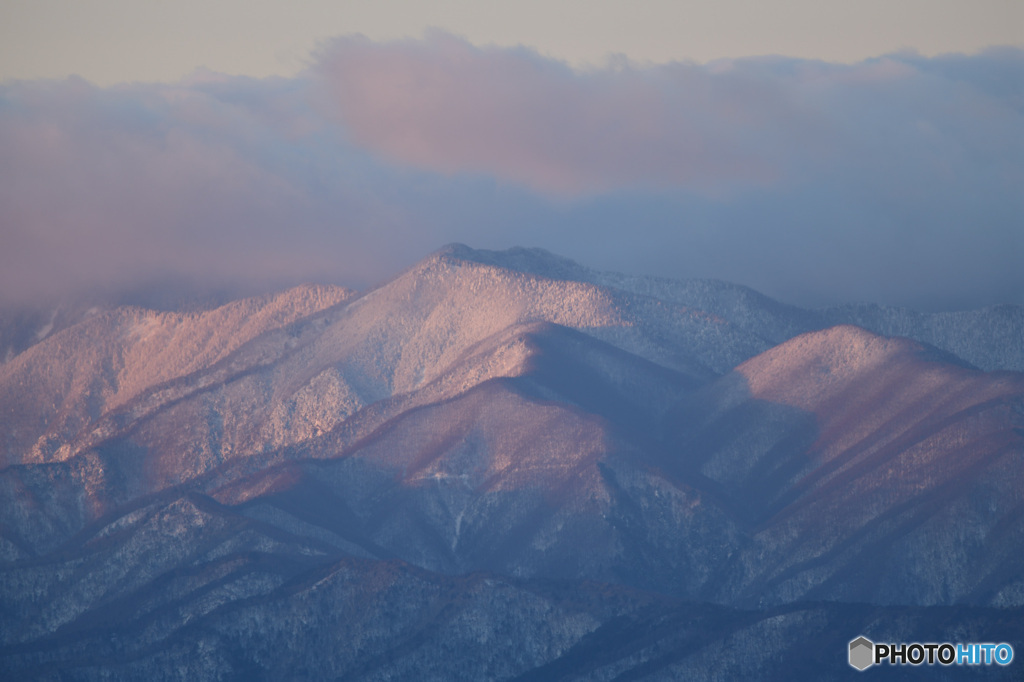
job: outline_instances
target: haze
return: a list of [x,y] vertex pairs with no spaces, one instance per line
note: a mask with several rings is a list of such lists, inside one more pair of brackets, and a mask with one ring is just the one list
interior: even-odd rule
[[485,15],[478,4],[343,3],[175,5],[172,9],[117,3],[7,3],[0,12],[0,298],[17,304],[92,291],[117,293],[172,284],[245,293],[311,280],[362,287],[379,281],[445,243],[459,240],[479,247],[540,246],[606,270],[736,281],[787,301],[811,306],[867,300],[934,310],[1024,302],[1024,21],[1019,3],[955,3],[643,3],[629,13],[614,3],[495,3]]

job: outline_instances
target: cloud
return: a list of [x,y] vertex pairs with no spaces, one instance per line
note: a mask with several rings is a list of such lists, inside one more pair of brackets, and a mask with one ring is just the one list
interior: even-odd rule
[[1022,67],[1020,51],[1010,50],[977,58],[927,60],[914,55],[895,55],[850,66],[783,58],[750,58],[703,65],[682,63],[643,66],[620,59],[599,70],[579,71],[525,49],[479,48],[450,35],[435,33],[425,40],[379,44],[360,38],[339,38],[325,46],[315,71],[333,95],[338,114],[355,142],[396,161],[444,173],[485,173],[547,193],[579,196],[623,189],[683,188],[708,193],[805,181],[847,163],[884,167],[896,162],[952,164],[964,141],[975,151],[996,152],[1018,163],[1022,143],[1004,136],[1019,130],[1020,116],[1011,99],[1022,96],[1019,77],[1015,93],[993,91],[988,81],[993,76],[1011,86],[1006,74]]
[[523,48],[480,48],[442,33],[421,40],[382,44],[352,37],[328,42],[307,74],[291,79],[249,79],[201,73],[174,85],[138,84],[99,89],[81,80],[12,82],[0,91],[0,300],[21,301],[95,290],[119,292],[171,281],[244,293],[313,279],[361,286],[379,281],[446,242],[461,241],[487,248],[536,244],[602,268],[675,276],[716,277],[744,283],[786,300],[812,305],[861,300],[936,308],[1024,301],[1024,85],[1024,51],[1006,48],[971,56],[897,54],[848,66],[776,57],[698,64],[639,65],[619,59],[599,69],[577,70]]
[[[622,188],[687,186],[713,189],[725,183],[770,184],[784,172],[789,157],[783,149],[819,132],[814,113],[799,106],[783,91],[738,67],[718,71],[685,63],[642,69],[622,60],[602,70],[580,72],[526,49],[479,48],[449,35],[436,33],[428,40],[380,44],[357,38],[337,39],[325,48],[315,71],[333,94],[339,115],[355,141],[394,160],[445,173],[485,173],[519,183],[541,192],[572,195],[591,194]],[[776,126],[768,135],[764,125]]]
[[0,171],[7,180],[0,187],[0,211],[5,247],[0,256],[0,286],[6,299],[41,298],[64,295],[73,290],[120,290],[163,282],[191,283],[197,288],[259,289],[309,279],[337,279],[341,272],[349,282],[368,281],[394,262],[372,263],[359,234],[373,224],[388,222],[388,210],[359,197],[364,173],[375,165],[357,152],[347,154],[318,117],[306,111],[306,82],[222,78],[172,86],[129,86],[102,90],[80,80],[17,83],[0,89]]

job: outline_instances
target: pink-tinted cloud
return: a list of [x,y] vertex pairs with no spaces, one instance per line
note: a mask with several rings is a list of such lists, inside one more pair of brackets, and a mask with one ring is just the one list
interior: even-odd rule
[[1024,82],[1024,52],[1013,49],[931,58],[900,54],[849,66],[774,57],[717,63],[640,66],[623,62],[582,72],[524,49],[479,48],[442,34],[420,41],[380,44],[346,38],[327,45],[314,68],[300,78],[259,80],[202,74],[177,84],[98,88],[78,79],[0,84],[0,304],[94,291],[133,292],[167,283],[239,293],[313,280],[359,286],[379,281],[444,243],[461,240],[477,247],[541,246],[602,268],[684,277],[715,277],[744,283],[789,301],[817,304],[861,300],[949,308],[1024,300]]
[[307,116],[292,83],[230,81],[172,86],[129,86],[102,90],[76,78],[58,82],[22,82],[3,88],[0,110],[0,280],[0,301],[49,298],[76,292],[113,291],[170,282],[197,288],[257,289],[315,279],[336,279],[340,269],[351,281],[372,280],[385,265],[341,247],[359,245],[358,226],[367,218],[348,202],[356,187],[337,186],[326,191],[339,167],[330,164],[316,173],[323,161],[311,147],[322,122],[315,116]]
[[[973,149],[1006,144],[1006,135],[1019,130],[1019,115],[1004,97],[992,97],[969,82],[957,85],[921,69],[930,61],[901,54],[849,66],[783,58],[753,58],[702,65],[687,63],[637,65],[621,59],[599,69],[580,71],[526,49],[480,48],[447,34],[435,33],[422,40],[379,44],[358,37],[337,39],[325,46],[314,72],[332,95],[336,114],[356,143],[396,162],[447,174],[479,172],[550,194],[576,197],[620,190],[676,188],[724,198],[746,190],[806,182],[844,165],[889,181],[883,173],[863,167],[883,163],[942,166],[956,163],[965,142]],[[1020,51],[1007,51],[993,62],[1020,61]],[[1011,141],[1009,156],[1017,164],[1020,144]],[[967,129],[983,122],[987,129]]]
[[[492,174],[544,192],[577,195],[623,188],[685,186],[709,190],[736,184],[770,185],[787,169],[785,147],[806,141],[822,144],[814,111],[798,105],[784,89],[729,67],[719,71],[687,63],[644,68],[621,61],[603,69],[581,72],[525,49],[479,48],[446,34],[434,34],[427,40],[381,44],[358,38],[339,39],[326,46],[316,71],[334,95],[334,105],[352,136],[359,143],[399,161],[446,173],[473,172]],[[773,126],[769,140],[765,126]]]

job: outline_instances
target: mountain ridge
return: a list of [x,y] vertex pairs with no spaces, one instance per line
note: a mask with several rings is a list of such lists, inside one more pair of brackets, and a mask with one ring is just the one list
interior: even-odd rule
[[[473,249],[463,244],[451,244],[439,250],[438,254],[499,266],[558,279],[573,279],[673,300],[679,303],[712,310],[732,322],[758,308],[767,309],[755,317],[754,329],[776,328],[766,340],[775,344],[801,333],[843,324],[852,324],[884,336],[906,336],[935,346],[987,371],[997,369],[1024,371],[1024,306],[1013,304],[997,304],[974,310],[926,313],[905,308],[866,303],[852,303],[807,309],[777,301],[746,286],[713,279],[680,279],[596,271],[542,249],[517,247],[502,252]],[[993,331],[999,332],[987,340],[984,335]],[[725,301],[713,301],[716,296]]]

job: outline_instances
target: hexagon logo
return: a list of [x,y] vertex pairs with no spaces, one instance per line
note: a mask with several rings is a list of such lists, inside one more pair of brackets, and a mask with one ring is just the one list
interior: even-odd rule
[[861,636],[849,643],[849,664],[861,672],[873,664],[874,652],[874,643],[862,636]]

